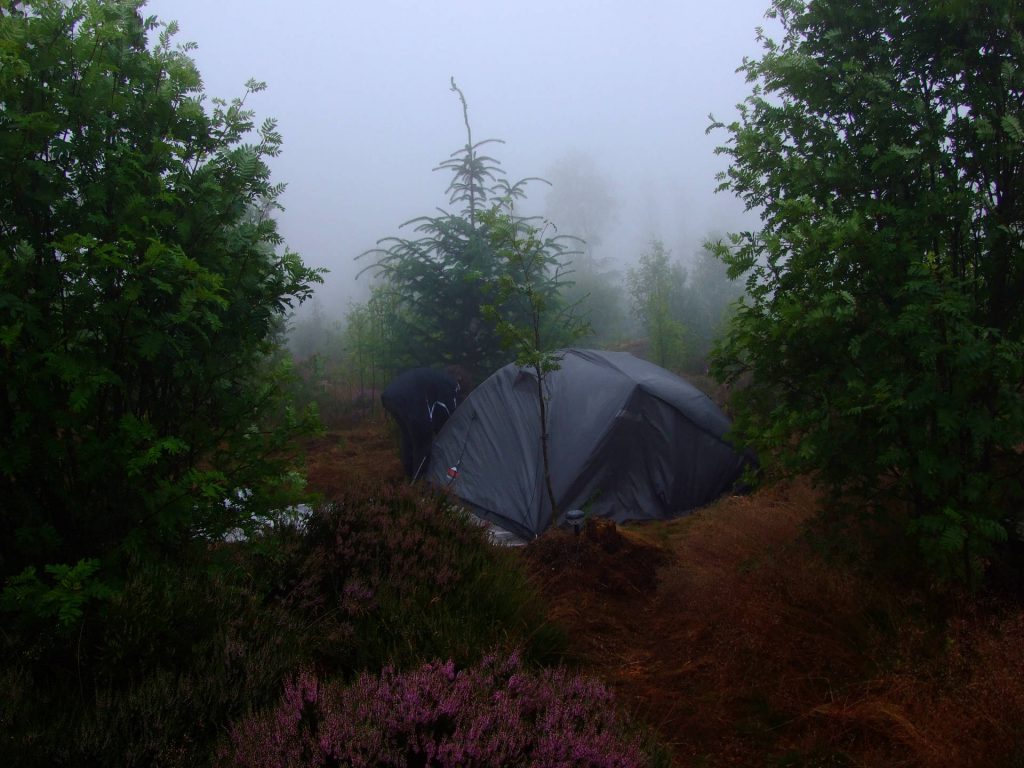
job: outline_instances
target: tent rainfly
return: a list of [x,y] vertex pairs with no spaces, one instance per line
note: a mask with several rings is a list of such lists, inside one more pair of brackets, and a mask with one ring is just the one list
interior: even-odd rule
[[[562,351],[561,368],[546,376],[550,468],[559,514],[576,508],[617,521],[669,519],[706,504],[737,485],[746,466],[757,463],[751,454],[738,451],[724,438],[731,422],[705,394],[666,369],[623,352],[570,349]],[[476,515],[529,540],[543,532],[551,516],[544,476],[536,382],[533,372],[510,363],[478,386],[451,416],[434,441],[425,476],[433,485],[450,488]]]

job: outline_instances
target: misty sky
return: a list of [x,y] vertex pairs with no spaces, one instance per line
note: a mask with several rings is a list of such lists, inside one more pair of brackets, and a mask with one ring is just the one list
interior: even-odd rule
[[[287,243],[311,265],[332,269],[317,298],[325,311],[341,316],[351,298],[362,298],[368,278],[354,284],[355,256],[383,237],[400,233],[399,224],[444,206],[448,175],[430,170],[466,142],[460,104],[448,85],[453,75],[468,99],[474,139],[501,138],[507,143],[492,149],[511,179],[544,175],[557,160],[573,153],[587,156],[607,181],[617,207],[615,231],[605,237],[605,254],[632,263],[652,237],[661,237],[676,255],[686,256],[708,232],[740,226],[742,206],[726,194],[714,195],[714,175],[726,162],[712,152],[724,136],[705,136],[708,114],[730,119],[750,88],[736,71],[744,56],[758,56],[755,28],[764,25],[768,0],[727,0],[717,3],[682,0],[515,0],[363,0],[150,0],[144,12],[181,24],[177,42],[194,41],[200,47],[193,52],[210,98],[240,96],[249,77],[267,81],[269,89],[249,99],[258,121],[275,116],[284,138],[283,155],[272,162],[273,180],[288,183],[279,224]],[[547,190],[535,185],[531,197],[540,210]]]

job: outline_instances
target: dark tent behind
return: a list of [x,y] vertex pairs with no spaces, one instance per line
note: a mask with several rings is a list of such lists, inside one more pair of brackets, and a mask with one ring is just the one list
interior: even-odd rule
[[[549,448],[552,479],[560,514],[575,508],[619,521],[672,518],[706,504],[733,488],[753,458],[734,449],[724,438],[731,422],[706,395],[674,374],[627,353],[574,349],[565,350],[560,369],[549,374],[546,381],[549,409]],[[499,370],[473,391],[436,437],[425,477],[436,485],[450,488],[477,515],[528,539],[542,533],[551,514],[544,482],[535,374],[512,364]]]
[[395,418],[401,433],[401,445],[403,468],[407,477],[414,478],[419,476],[426,465],[434,435],[438,433],[457,406],[460,398],[460,385],[454,377],[442,371],[429,368],[416,368],[403,372],[390,382],[381,394],[382,406]]

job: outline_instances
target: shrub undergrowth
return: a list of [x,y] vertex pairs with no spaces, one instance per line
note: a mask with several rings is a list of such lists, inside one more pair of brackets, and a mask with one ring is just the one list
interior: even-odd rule
[[623,768],[650,764],[628,722],[616,714],[612,694],[598,682],[556,668],[533,674],[524,668],[518,655],[489,656],[473,667],[458,671],[453,663],[431,663],[401,674],[388,667],[379,675],[363,674],[351,685],[323,681],[307,671],[288,681],[277,707],[243,721],[231,730],[230,742],[220,749],[218,764],[243,768],[280,768],[284,766],[372,765],[377,766],[583,766]]
[[6,694],[0,702],[0,765],[208,765],[216,737],[232,722],[275,701],[285,680],[302,668],[342,681],[389,667],[406,669],[441,657],[465,666],[479,661],[487,649],[522,649],[528,663],[558,659],[565,641],[547,622],[533,587],[511,554],[490,546],[484,534],[444,500],[407,487],[358,489],[315,512],[304,531],[276,529],[248,542],[201,544],[178,561],[140,563],[112,598],[88,606],[77,626],[44,632],[29,626],[5,626],[0,634],[0,682]]
[[330,635],[330,642],[320,644],[318,661],[326,668],[349,673],[391,665],[403,667],[438,658],[450,658],[460,665],[480,660],[483,650],[496,644],[513,648],[523,643],[530,660],[549,661],[560,656],[564,640],[557,630],[546,623],[543,608],[512,552],[490,546],[483,528],[473,525],[443,497],[409,486],[373,486],[349,492],[319,511],[308,523],[302,551],[278,586],[285,601],[320,626],[319,631]]

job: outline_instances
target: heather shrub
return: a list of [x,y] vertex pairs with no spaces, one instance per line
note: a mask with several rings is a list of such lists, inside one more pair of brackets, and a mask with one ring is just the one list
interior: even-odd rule
[[193,765],[206,763],[219,729],[254,706],[269,705],[279,693],[281,682],[308,658],[310,630],[281,604],[266,601],[253,580],[260,563],[243,551],[200,552],[182,562],[143,564],[106,603],[87,613],[73,635],[28,635],[11,630],[0,634],[0,681],[5,695],[0,698],[0,766],[86,765]]
[[488,648],[520,645],[531,660],[558,659],[565,641],[547,622],[542,604],[514,555],[489,545],[483,533],[441,498],[406,487],[356,490],[314,513],[304,532],[280,527],[243,543],[201,543],[174,561],[143,562],[105,601],[88,604],[74,631],[39,632],[36,626],[8,623],[0,634],[0,766],[100,765],[208,765],[217,735],[247,712],[272,706],[284,683],[297,669],[314,667],[331,676],[352,680],[359,671],[414,667],[431,658],[451,658],[461,666],[478,662]]
[[323,680],[306,671],[288,681],[277,707],[238,722],[218,754],[218,764],[243,768],[279,768],[286,766],[622,766],[651,765],[627,719],[617,712],[612,695],[602,684],[559,668],[536,673],[525,670],[517,653],[505,658],[490,654],[478,664],[458,671],[453,663],[430,663],[403,674],[388,666],[380,675],[363,674],[352,684]]
[[547,621],[540,598],[513,553],[490,545],[483,530],[471,523],[445,496],[402,485],[355,489],[317,511],[307,525],[301,553],[282,587],[286,601],[316,625],[323,640],[317,650],[316,663],[340,673],[382,669],[386,665],[406,667],[434,658],[451,658],[460,666],[478,661],[484,650],[499,644],[520,647],[531,660],[550,661],[561,657],[565,638]]

